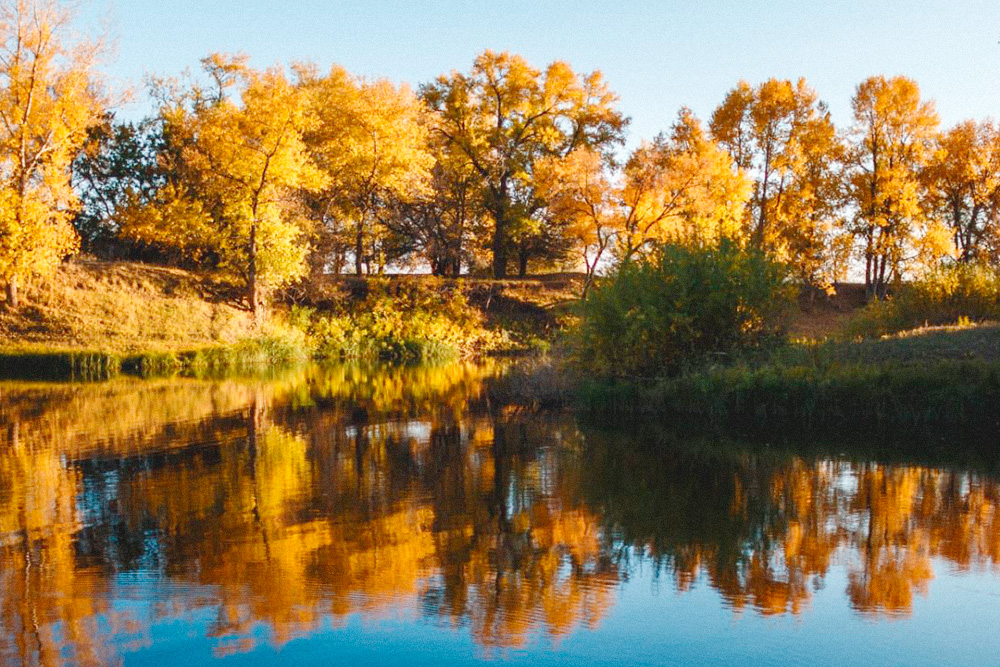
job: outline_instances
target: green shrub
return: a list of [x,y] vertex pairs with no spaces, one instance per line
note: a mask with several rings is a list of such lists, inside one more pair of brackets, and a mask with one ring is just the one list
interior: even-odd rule
[[947,325],[969,321],[976,322],[1000,318],[1000,274],[995,270],[980,264],[958,264],[942,267],[911,283],[902,286],[889,298],[869,304],[849,323],[847,333],[855,337],[876,337],[922,326]]
[[291,317],[296,321],[309,320],[308,334],[318,356],[324,358],[385,360],[390,361],[435,360],[464,356],[497,349],[507,344],[502,335],[486,330],[482,313],[467,303],[461,283],[451,283],[448,289],[441,280],[390,281],[373,279],[369,281],[367,294],[363,300],[337,312],[324,314],[295,311]]
[[587,370],[601,376],[653,377],[671,374],[681,369],[713,360],[722,360],[737,352],[781,341],[783,317],[794,295],[786,279],[786,268],[767,259],[761,252],[745,249],[734,241],[724,240],[717,246],[702,248],[667,245],[656,249],[647,260],[625,263],[594,290],[582,309],[582,316],[576,339],[575,359]]

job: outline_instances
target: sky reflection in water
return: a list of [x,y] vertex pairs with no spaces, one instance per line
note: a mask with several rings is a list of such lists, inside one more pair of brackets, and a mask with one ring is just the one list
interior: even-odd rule
[[499,366],[454,365],[373,371],[355,368],[302,368],[268,381],[125,381],[99,385],[0,384],[0,661],[4,664],[195,664],[224,656],[239,664],[321,664],[336,660],[458,664],[494,659],[535,664],[660,664],[786,662],[825,664],[892,661],[913,664],[989,662],[999,654],[1000,483],[991,475],[970,471],[787,454],[710,439],[682,440],[587,428],[569,418],[498,405],[485,388],[505,371]]

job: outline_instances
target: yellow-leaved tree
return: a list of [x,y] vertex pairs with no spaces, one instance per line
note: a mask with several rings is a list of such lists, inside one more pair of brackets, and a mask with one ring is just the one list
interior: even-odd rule
[[369,272],[380,271],[391,257],[390,229],[386,223],[390,202],[409,200],[425,191],[434,159],[427,147],[427,129],[423,120],[424,106],[408,87],[395,85],[386,80],[365,81],[354,78],[341,68],[335,66],[326,77],[317,76],[314,68],[308,66],[299,68],[300,87],[309,93],[315,121],[305,138],[314,161],[327,177],[326,186],[312,195],[317,216],[333,235],[349,238],[356,273],[360,276],[367,265]]
[[682,108],[669,136],[661,136],[652,142],[644,144],[634,151],[625,166],[621,198],[624,211],[617,251],[626,261],[654,242],[696,244],[711,243],[723,237],[736,237],[740,235],[740,222],[750,191],[750,183],[735,167],[728,154],[705,134],[700,122],[690,110]]
[[492,221],[491,237],[482,244],[490,248],[494,278],[506,277],[509,257],[517,250],[520,274],[526,273],[531,238],[539,236],[536,215],[545,204],[537,194],[534,173],[537,162],[548,157],[564,157],[577,148],[586,147],[605,153],[621,142],[627,119],[615,108],[618,100],[598,71],[585,75],[577,74],[566,62],[554,62],[541,72],[513,53],[486,51],[477,57],[469,73],[452,72],[421,88],[421,96],[433,112],[433,131],[468,162],[482,192],[482,204]]
[[614,249],[622,261],[628,261],[655,243],[711,244],[724,237],[735,238],[741,235],[740,223],[750,186],[724,150],[705,134],[698,119],[687,109],[682,109],[669,136],[660,136],[650,143],[644,143],[632,153],[621,173],[612,176],[608,159],[588,147],[578,148],[565,157],[552,156],[539,161],[535,169],[538,196],[545,201],[547,216],[561,225],[584,264],[586,272],[584,291],[585,297],[599,264],[608,249]]
[[938,122],[933,102],[921,100],[919,88],[915,81],[901,76],[890,78],[875,76],[867,79],[858,86],[853,100],[854,122],[851,132],[853,141],[849,151],[849,193],[854,209],[851,230],[858,240],[865,267],[866,288],[869,294],[881,298],[885,296],[889,286],[913,267],[931,263],[951,251],[950,234],[942,225],[929,217],[921,199],[920,171],[928,160]]
[[312,163],[302,137],[313,121],[301,90],[290,83],[279,68],[257,71],[248,67],[244,58],[213,55],[202,61],[217,85],[213,92],[195,86],[161,108],[169,149],[177,161],[174,170],[178,183],[170,183],[156,202],[134,212],[123,224],[124,234],[163,245],[180,246],[190,252],[212,253],[220,267],[238,277],[245,286],[248,305],[256,316],[264,305],[266,293],[305,274],[311,224],[300,207],[300,192],[318,190],[325,182],[324,176]]
[[604,158],[598,152],[582,146],[563,158],[548,158],[541,161],[535,169],[539,195],[547,201],[548,216],[565,224],[565,232],[586,269],[582,297],[586,298],[600,261],[621,231],[624,219],[621,203],[621,190],[610,177]]
[[70,221],[78,200],[71,187],[71,164],[87,137],[87,130],[100,121],[105,103],[95,71],[95,61],[100,49],[99,43],[82,38],[72,32],[72,13],[53,0],[7,0],[0,5],[0,277],[6,284],[6,306],[11,309],[19,307],[19,284],[32,276],[49,274],[62,259],[77,248],[78,237]]
[[712,135],[753,183],[752,195],[745,210],[744,221],[751,244],[792,265],[804,282],[815,284],[829,282],[837,264],[829,260],[837,255],[840,205],[838,164],[843,158],[843,150],[826,107],[802,78],[796,81],[770,79],[755,87],[742,81],[730,92],[713,114],[710,125]]
[[944,132],[937,138],[934,152],[923,174],[930,207],[949,227],[961,261],[985,260],[996,263],[1000,255],[1000,162],[1000,129],[991,121],[979,122],[965,121]]

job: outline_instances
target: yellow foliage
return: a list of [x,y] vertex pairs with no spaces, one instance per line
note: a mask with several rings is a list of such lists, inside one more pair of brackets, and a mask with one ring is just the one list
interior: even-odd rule
[[312,196],[313,209],[335,247],[330,250],[336,254],[351,246],[354,256],[356,272],[361,275],[363,264],[380,271],[385,263],[385,242],[390,233],[384,222],[386,202],[394,200],[409,200],[425,191],[434,160],[429,151],[423,105],[406,86],[397,87],[387,80],[366,81],[354,78],[341,68],[335,66],[326,77],[319,77],[311,66],[299,67],[299,86],[308,96],[313,123],[305,137],[309,152],[318,168],[326,177],[325,185]]
[[884,297],[888,285],[901,279],[918,261],[925,263],[947,254],[950,248],[940,246],[941,235],[934,231],[922,204],[919,171],[927,161],[938,119],[933,103],[921,101],[919,88],[913,80],[903,77],[886,78],[878,76],[867,79],[858,86],[852,103],[855,122],[851,132],[856,140],[848,155],[850,166],[849,193],[856,212],[850,230],[859,240],[866,271],[866,284],[873,293]]
[[753,182],[753,190],[744,213],[743,222],[747,235],[755,247],[768,250],[777,260],[791,263],[802,280],[808,284],[821,285],[838,278],[845,264],[840,242],[839,197],[839,174],[834,167],[844,152],[825,106],[802,78],[797,81],[770,79],[754,88],[742,81],[731,91],[713,114],[710,127],[713,135],[728,152],[736,164]]
[[669,137],[660,136],[651,144],[644,144],[633,153],[625,167],[622,195],[624,210],[623,231],[619,239],[619,253],[627,259],[652,242],[663,242],[700,245],[713,243],[724,237],[737,239],[740,235],[740,217],[750,192],[748,180],[735,169],[730,157],[704,133],[700,122],[688,109],[682,109]]
[[1000,232],[997,227],[1000,217],[1000,130],[993,121],[981,122],[965,121],[940,134],[937,138],[933,154],[922,173],[923,183],[927,189],[928,203],[934,214],[945,223],[961,259],[966,262],[978,259],[996,262],[1000,256]]
[[[180,155],[179,177],[182,182],[168,184],[153,203],[128,214],[123,225],[125,233],[142,240],[174,247],[190,257],[210,252],[218,257],[220,266],[245,282],[250,308],[256,313],[263,300],[263,292],[286,284],[306,273],[310,224],[299,208],[298,193],[319,190],[326,182],[326,176],[312,164],[302,136],[314,123],[304,94],[278,69],[255,71],[246,66],[244,57],[215,55],[202,61],[219,86],[213,95],[196,86],[166,103],[161,111],[173,147]],[[231,98],[228,89],[239,86],[238,96]]]
[[603,153],[620,140],[627,121],[615,107],[617,100],[598,71],[578,76],[566,62],[551,63],[544,72],[529,65],[521,56],[507,52],[486,51],[479,55],[468,73],[452,72],[421,88],[422,97],[432,112],[432,128],[454,154],[471,167],[483,196],[483,206],[492,218],[490,248],[495,278],[506,276],[508,255],[514,242],[525,248],[540,235],[543,222],[536,217],[542,204],[534,174],[537,166],[547,157],[563,157],[583,146]]
[[86,139],[87,130],[99,121],[104,103],[94,69],[97,45],[75,37],[69,30],[70,13],[54,0],[17,0],[4,4],[0,14],[0,147],[0,277],[7,282],[9,306],[17,306],[17,284],[31,276],[51,274],[61,259],[76,249],[78,240],[69,220],[78,202],[70,181],[72,160]]

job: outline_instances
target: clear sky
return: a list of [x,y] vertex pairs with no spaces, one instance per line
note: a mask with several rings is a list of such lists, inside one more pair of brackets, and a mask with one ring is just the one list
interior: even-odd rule
[[[197,66],[198,59],[213,51],[246,52],[258,66],[310,59],[324,68],[335,62],[358,74],[418,84],[453,69],[467,70],[476,54],[486,49],[517,51],[538,67],[561,58],[580,70],[601,69],[621,99],[621,108],[631,117],[630,144],[668,128],[683,104],[705,119],[739,78],[755,83],[770,77],[795,78],[803,75],[829,105],[839,126],[850,122],[850,98],[857,83],[871,74],[904,74],[917,80],[926,96],[935,99],[944,123],[1000,115],[1000,0],[667,0],[642,2],[591,0],[284,0],[87,0],[81,8],[88,21],[104,15],[118,48],[105,70],[116,80],[139,86],[146,73],[175,74]],[[131,117],[142,113],[141,101],[124,113]]]

